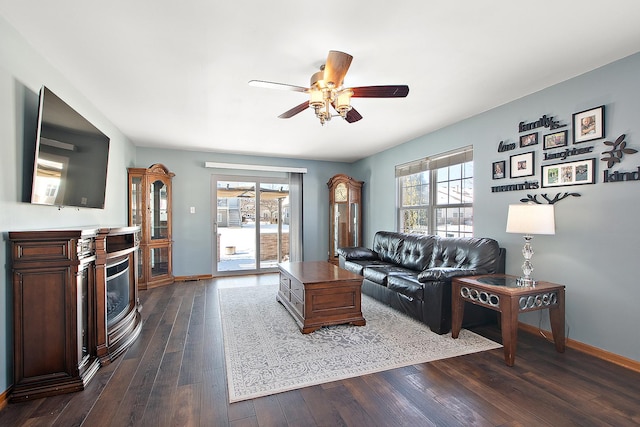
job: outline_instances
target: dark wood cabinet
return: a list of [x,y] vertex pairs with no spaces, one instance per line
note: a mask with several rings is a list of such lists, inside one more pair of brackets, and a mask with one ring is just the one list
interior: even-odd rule
[[[121,303],[118,321],[107,323],[108,295],[111,291],[109,278],[106,272],[112,259],[134,262],[137,245],[135,237],[137,228],[88,228],[75,230],[27,231],[9,233],[12,261],[14,357],[14,383],[10,396],[12,402],[82,390],[100,367],[116,356],[137,337],[141,326],[134,267],[127,279],[122,281],[128,287],[120,294],[129,300],[127,305]],[[118,251],[108,252],[110,238],[117,242],[128,241],[123,245],[116,244]],[[128,331],[116,338],[114,331]]]
[[329,222],[329,242],[328,261],[338,266],[338,260],[337,249],[341,247],[347,247],[360,246],[362,243],[362,205],[361,198],[363,182],[355,180],[347,175],[339,174],[333,177],[328,181],[330,210]]
[[174,278],[172,271],[172,223],[171,192],[173,174],[163,164],[155,164],[147,168],[128,168],[129,196],[129,225],[141,227],[141,235],[138,271],[138,283],[141,290],[174,283]]

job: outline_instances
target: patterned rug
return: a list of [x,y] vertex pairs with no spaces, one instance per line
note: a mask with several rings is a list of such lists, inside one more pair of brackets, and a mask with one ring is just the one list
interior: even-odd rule
[[367,322],[366,326],[341,325],[322,328],[312,333],[303,335],[294,320],[281,304],[276,301],[277,285],[219,289],[227,376],[230,402],[236,402],[314,385],[415,364],[498,348],[502,345],[463,329],[458,339],[452,339],[450,334],[440,335],[434,333],[426,326],[386,306],[367,296],[362,295],[362,312]]

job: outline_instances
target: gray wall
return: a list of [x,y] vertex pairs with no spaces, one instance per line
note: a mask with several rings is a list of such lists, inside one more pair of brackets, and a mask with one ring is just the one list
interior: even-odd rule
[[[2,177],[0,183],[0,229],[3,239],[0,249],[0,258],[6,261],[0,277],[0,394],[12,384],[12,301],[7,232],[17,230],[76,226],[100,224],[107,225],[122,225],[127,223],[127,181],[126,168],[133,165],[135,147],[80,93],[40,55],[34,50],[0,17],[0,169]],[[47,86],[111,138],[105,209],[67,208],[59,210],[55,207],[23,203],[23,175],[31,166],[23,167],[25,156],[33,155],[33,148],[38,104],[38,93],[42,85]]]
[[[205,162],[297,167],[304,167],[308,170],[303,179],[303,248],[305,260],[323,260],[327,258],[328,248],[328,193],[326,184],[331,177],[338,173],[348,173],[351,165],[343,163],[232,155],[184,151],[137,148],[136,153],[137,167],[148,167],[155,163],[162,163],[175,174],[172,184],[172,208],[173,228],[172,233],[174,242],[173,261],[174,273],[177,277],[212,273],[212,239],[211,178],[212,174],[235,175],[252,175],[252,171],[239,171],[205,168]],[[190,214],[188,209],[192,206],[196,208],[196,214]]]
[[[567,159],[596,158],[597,184],[499,193],[491,193],[491,186],[522,182],[530,178],[491,180],[491,164],[496,160],[509,160],[509,156],[529,151],[521,148],[505,153],[497,153],[499,141],[517,142],[519,121],[532,122],[546,113],[570,125],[573,113],[602,105],[606,106],[606,140],[613,141],[622,134],[626,134],[627,147],[640,150],[640,53],[617,62],[406,143],[358,162],[354,165],[353,176],[365,181],[364,235],[369,245],[376,230],[395,230],[395,209],[388,196],[395,193],[394,165],[471,144],[474,148],[475,186],[474,215],[475,235],[494,237],[507,249],[507,273],[521,274],[523,237],[505,233],[508,206],[529,194],[579,192],[581,197],[570,197],[556,204],[556,234],[552,236],[537,236],[533,238],[535,278],[567,285],[566,319],[569,338],[640,362],[640,313],[637,302],[638,287],[637,250],[640,237],[640,222],[637,214],[640,207],[640,181],[631,182],[603,183],[603,172],[607,164],[599,160],[606,149],[602,141],[580,143],[580,147],[595,145],[593,153]],[[619,166],[614,166],[612,170],[636,171],[640,165],[640,154],[625,156]],[[521,316],[522,321],[537,326],[542,318],[542,328],[549,329],[546,312],[536,312]],[[540,180],[540,164],[552,164],[558,161],[542,161],[542,147],[540,143],[533,147],[536,152],[536,180]],[[539,137],[550,131],[539,128]]]

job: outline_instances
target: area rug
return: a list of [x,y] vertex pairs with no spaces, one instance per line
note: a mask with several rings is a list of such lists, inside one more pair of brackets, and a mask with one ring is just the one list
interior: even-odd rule
[[230,403],[381,371],[502,347],[501,345],[463,329],[457,339],[452,339],[450,334],[439,335],[432,332],[427,326],[404,315],[365,295],[362,296],[362,311],[366,321],[366,326],[341,325],[322,328],[310,334],[302,334],[294,320],[281,304],[276,301],[277,285],[265,285],[252,287],[226,288],[219,290],[229,398]]

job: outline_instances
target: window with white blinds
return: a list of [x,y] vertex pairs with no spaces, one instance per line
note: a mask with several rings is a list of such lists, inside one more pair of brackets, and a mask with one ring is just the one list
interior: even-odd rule
[[460,149],[398,165],[395,172],[398,188],[398,230],[402,232],[429,234],[452,237],[473,236],[473,147],[469,146]]

